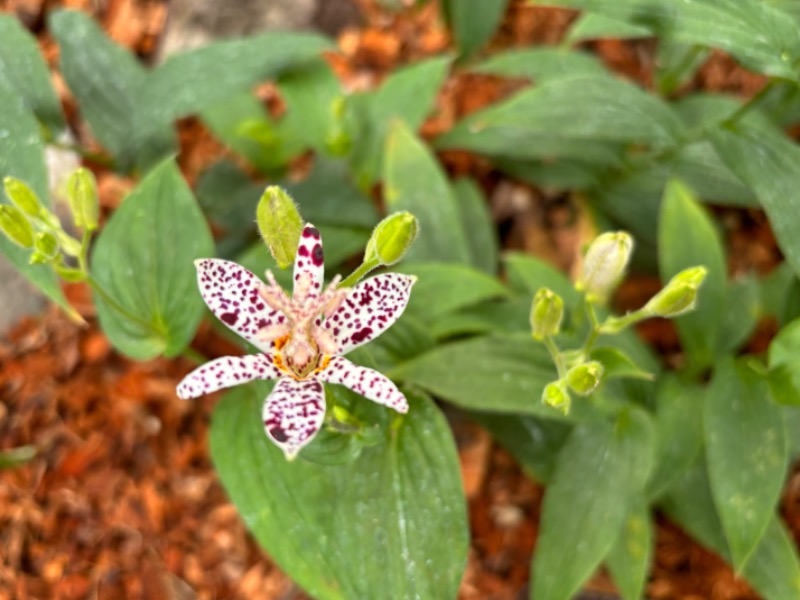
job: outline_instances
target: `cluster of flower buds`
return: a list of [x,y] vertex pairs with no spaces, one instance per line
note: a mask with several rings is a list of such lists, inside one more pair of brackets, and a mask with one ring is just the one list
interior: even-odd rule
[[641,320],[654,317],[671,318],[679,316],[695,308],[699,288],[706,276],[707,268],[700,266],[689,268],[675,275],[660,292],[648,301],[644,307],[621,317],[610,316],[600,323],[591,305],[606,303],[624,276],[633,250],[633,239],[626,231],[603,233],[593,241],[585,254],[581,272],[575,284],[576,290],[584,293],[591,331],[582,349],[563,353],[552,338],[560,333],[564,312],[564,301],[555,292],[546,288],[539,289],[534,297],[530,314],[532,336],[546,345],[558,368],[559,378],[546,385],[542,394],[542,402],[565,413],[570,409],[570,394],[589,395],[599,387],[605,373],[604,365],[596,360],[587,360],[597,337],[601,334],[614,334]]
[[[7,238],[22,248],[32,250],[30,258],[31,264],[49,264],[54,266],[59,274],[68,279],[75,279],[77,270],[67,267],[64,262],[64,256],[78,257],[82,251],[82,244],[64,231],[60,220],[41,200],[31,188],[21,180],[6,176],[3,182],[4,193],[12,204],[0,204],[0,228]],[[67,197],[75,226],[85,232],[91,232],[98,227],[98,202],[96,182],[91,172],[82,168],[71,175],[67,183]]]

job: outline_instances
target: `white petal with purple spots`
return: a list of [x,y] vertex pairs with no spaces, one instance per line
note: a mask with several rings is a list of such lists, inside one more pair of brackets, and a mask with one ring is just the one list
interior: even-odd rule
[[266,354],[256,354],[237,357],[222,357],[209,362],[194,370],[181,381],[177,388],[177,395],[183,399],[198,397],[218,390],[258,379],[276,379],[284,374],[275,366],[272,355]]
[[405,413],[409,410],[407,400],[392,381],[382,374],[372,369],[356,365],[344,357],[337,356],[331,358],[325,369],[316,374],[316,378],[327,383],[340,384],[376,403],[387,406],[401,413]]
[[259,293],[263,285],[260,279],[248,270],[234,262],[220,259],[200,259],[195,262],[197,268],[198,284],[201,294],[209,308],[222,322],[239,335],[263,351],[270,351],[273,343],[260,341],[257,337],[259,331],[282,323],[286,319],[280,312],[269,307]]
[[287,377],[279,379],[270,395],[266,398],[263,408],[263,419],[265,430],[269,438],[282,449],[287,459],[293,459],[303,447],[311,441],[320,428],[324,419],[326,409],[323,384],[313,379],[300,381]]
[[378,336],[398,319],[406,308],[416,277],[402,274],[388,273],[375,276],[360,283],[350,290],[344,301],[335,313],[322,324],[331,332],[338,346],[338,354],[345,354]]
[[295,259],[293,275],[294,281],[294,298],[302,303],[306,297],[313,297],[320,294],[324,278],[324,256],[321,237],[319,231],[310,223],[305,225],[300,238]]

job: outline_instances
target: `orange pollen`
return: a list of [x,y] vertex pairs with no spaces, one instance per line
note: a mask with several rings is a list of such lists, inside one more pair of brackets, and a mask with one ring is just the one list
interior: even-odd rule
[[288,334],[278,338],[274,340],[274,345],[277,351],[282,350],[289,340],[291,336]]
[[276,367],[283,371],[288,371],[288,370],[284,363],[282,358],[280,354],[277,354],[273,355],[273,361]]

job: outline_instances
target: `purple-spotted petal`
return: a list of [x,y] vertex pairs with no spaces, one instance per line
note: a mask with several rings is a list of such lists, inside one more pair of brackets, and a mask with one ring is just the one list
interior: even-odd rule
[[282,376],[282,373],[274,363],[272,355],[266,354],[255,354],[238,357],[222,357],[209,362],[194,370],[183,379],[177,387],[177,395],[183,399],[198,397],[218,390],[258,379],[274,379]]
[[292,460],[302,448],[311,441],[321,427],[325,414],[325,402],[323,385],[319,381],[313,380],[298,381],[292,378],[285,377],[279,379],[270,395],[266,398],[263,408],[263,421],[267,436],[282,449],[287,459]]
[[326,367],[315,375],[318,379],[327,383],[340,384],[376,403],[387,406],[401,413],[406,413],[409,407],[405,397],[391,380],[377,371],[364,367],[356,365],[344,357],[337,356],[331,358]]
[[237,263],[220,259],[201,259],[194,262],[197,268],[198,284],[203,299],[214,314],[233,331],[263,351],[270,351],[273,342],[262,342],[256,336],[260,330],[281,324],[285,319],[282,313],[269,307],[259,293],[263,284],[258,277]]
[[294,298],[301,302],[307,297],[317,297],[321,292],[324,276],[324,268],[323,261],[324,257],[321,237],[319,232],[312,224],[306,224],[301,234],[295,259],[293,275],[294,279]]
[[410,296],[411,288],[416,280],[414,276],[392,273],[376,275],[360,283],[350,290],[342,304],[330,318],[324,321],[323,326],[331,332],[337,344],[339,354],[344,354],[375,338],[394,323],[404,311]]

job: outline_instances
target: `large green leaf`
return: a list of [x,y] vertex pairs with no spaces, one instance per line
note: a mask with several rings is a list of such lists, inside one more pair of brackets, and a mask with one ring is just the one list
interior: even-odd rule
[[541,85],[524,90],[505,101],[468,116],[436,141],[437,148],[463,148],[486,154],[523,158],[573,156],[588,159],[597,154],[600,161],[608,152],[608,144],[636,143],[660,146],[673,144],[684,126],[666,103],[631,84],[607,75],[587,75],[547,80]]
[[564,43],[573,44],[591,40],[614,38],[615,39],[631,39],[652,37],[653,33],[650,28],[623,20],[611,18],[602,13],[584,12],[574,21],[564,39]]
[[366,188],[378,180],[385,161],[384,154],[387,150],[387,137],[393,131],[392,124],[395,120],[403,120],[410,131],[416,131],[430,111],[448,72],[450,57],[439,57],[422,61],[394,72],[386,79],[378,90],[352,97],[352,108],[356,120],[360,125],[359,135],[353,152],[352,161],[359,185]]
[[488,204],[481,190],[473,180],[468,178],[458,178],[453,185],[453,190],[458,204],[462,229],[468,233],[467,238],[468,249],[472,266],[490,275],[495,275],[498,267],[498,248],[499,244],[496,228],[491,216]]
[[428,260],[469,264],[470,260],[465,231],[461,227],[461,217],[457,201],[442,169],[429,150],[402,121],[396,121],[387,140],[384,169],[385,193],[387,206],[391,211],[406,210],[415,215],[419,222],[420,234],[406,256],[407,260]]
[[697,309],[675,320],[684,349],[693,368],[700,369],[710,365],[718,348],[718,339],[726,298],[726,268],[721,240],[713,222],[686,187],[676,180],[670,180],[665,190],[660,214],[658,236],[660,274],[664,283],[683,269],[701,265],[707,268],[708,274],[698,293]]
[[800,159],[800,150],[796,144],[778,132],[748,124],[740,123],[735,129],[719,128],[712,132],[711,138],[717,151],[729,168],[754,190],[769,217],[778,242],[787,260],[796,272],[800,273],[800,195],[800,174],[797,169]]
[[548,4],[588,10],[616,19],[643,26],[660,35],[686,44],[698,44],[721,49],[730,53],[747,68],[770,75],[797,80],[796,64],[800,57],[800,34],[796,21],[784,12],[760,0],[685,0],[678,2],[671,0],[629,0],[622,2],[615,0],[537,0],[541,4]]
[[656,437],[656,461],[648,486],[648,495],[652,498],[657,498],[672,486],[696,460],[703,450],[703,424],[702,419],[705,394],[705,389],[696,383],[683,381],[674,376],[665,376],[659,383],[657,395],[657,404],[654,422]]
[[[800,597],[800,564],[796,548],[784,526],[777,517],[772,516],[761,539],[741,573],[766,600],[783,600]],[[729,553],[720,522],[715,509],[705,464],[701,459],[681,477],[661,503],[662,510],[702,544],[727,559]]]
[[421,394],[408,394],[411,411],[374,446],[365,449],[354,462],[325,466],[302,460],[287,462],[279,450],[267,441],[261,421],[260,403],[265,394],[264,386],[237,389],[224,397],[215,410],[209,439],[215,466],[230,497],[257,540],[285,571],[318,600],[365,598],[455,598],[465,564],[468,546],[466,514],[456,449],[447,422],[431,400]]
[[401,365],[392,372],[392,377],[422,387],[433,394],[454,404],[471,410],[493,412],[510,412],[536,415],[557,419],[561,416],[559,412],[542,404],[541,396],[544,385],[558,378],[551,359],[545,348],[528,337],[497,336],[493,337],[482,337],[439,346],[415,359]]
[[102,293],[95,293],[97,311],[104,331],[114,345],[126,355],[139,359],[149,359],[161,354],[173,356],[181,352],[190,341],[203,313],[203,302],[197,289],[194,259],[213,255],[213,242],[205,220],[178,168],[171,159],[154,168],[124,201],[104,227],[92,253],[92,273],[99,286],[112,298],[112,302]]
[[[6,176],[12,176],[26,182],[44,203],[49,204],[48,178],[45,166],[44,147],[38,122],[26,106],[22,97],[7,82],[0,78],[0,180]],[[0,250],[28,280],[50,299],[56,303],[75,319],[80,320],[80,316],[67,302],[52,270],[42,265],[29,265],[30,252],[17,246],[0,233]]]
[[49,70],[34,37],[28,32],[14,16],[2,14],[0,18],[0,79],[6,80],[22,97],[26,105],[49,130],[51,134],[57,134],[64,126],[64,118],[61,105],[53,87]]
[[573,284],[565,274],[552,265],[536,257],[516,252],[510,252],[504,255],[504,262],[509,285],[515,290],[528,296],[532,299],[536,292],[543,287],[549,288],[561,297],[564,301],[567,311],[576,307],[580,301],[580,295],[575,289]]
[[653,552],[654,533],[649,510],[644,498],[638,497],[631,503],[628,513],[623,520],[622,527],[606,558],[606,564],[624,600],[640,600],[645,586]]
[[407,310],[424,321],[433,324],[440,318],[461,308],[475,304],[488,299],[508,296],[508,290],[496,279],[465,265],[437,263],[404,263],[394,271],[416,275],[418,280],[414,287]]
[[135,154],[144,152],[150,160],[159,155],[167,155],[174,146],[174,137],[168,122],[150,123],[147,128],[153,144],[146,148],[140,147],[134,129],[135,118],[139,108],[139,91],[147,84],[147,72],[132,54],[106,37],[96,22],[83,12],[62,10],[50,14],[49,27],[60,47],[60,70],[79,103],[83,118],[88,122],[94,135],[115,158],[122,169],[130,169],[136,162],[143,163]]
[[488,74],[512,78],[525,78],[534,80],[538,83],[551,79],[570,77],[581,75],[601,75],[606,72],[601,62],[591,55],[585,52],[571,50],[563,48],[542,47],[511,50],[496,54],[484,61],[468,68],[471,72]]
[[612,547],[630,507],[642,492],[652,461],[652,425],[645,412],[631,408],[619,414],[614,423],[602,419],[577,424],[559,455],[555,472],[545,493],[539,534],[532,568],[531,599],[569,600],[599,565]]
[[485,0],[475,3],[458,0],[443,0],[441,4],[445,19],[454,36],[462,55],[469,56],[482,48],[490,39],[502,20],[509,0]]
[[766,383],[745,364],[736,365],[731,358],[718,363],[704,407],[704,419],[707,461],[712,493],[728,544],[735,569],[740,571],[760,541],[774,513],[781,491],[788,462],[786,434],[782,413],[770,400]]

